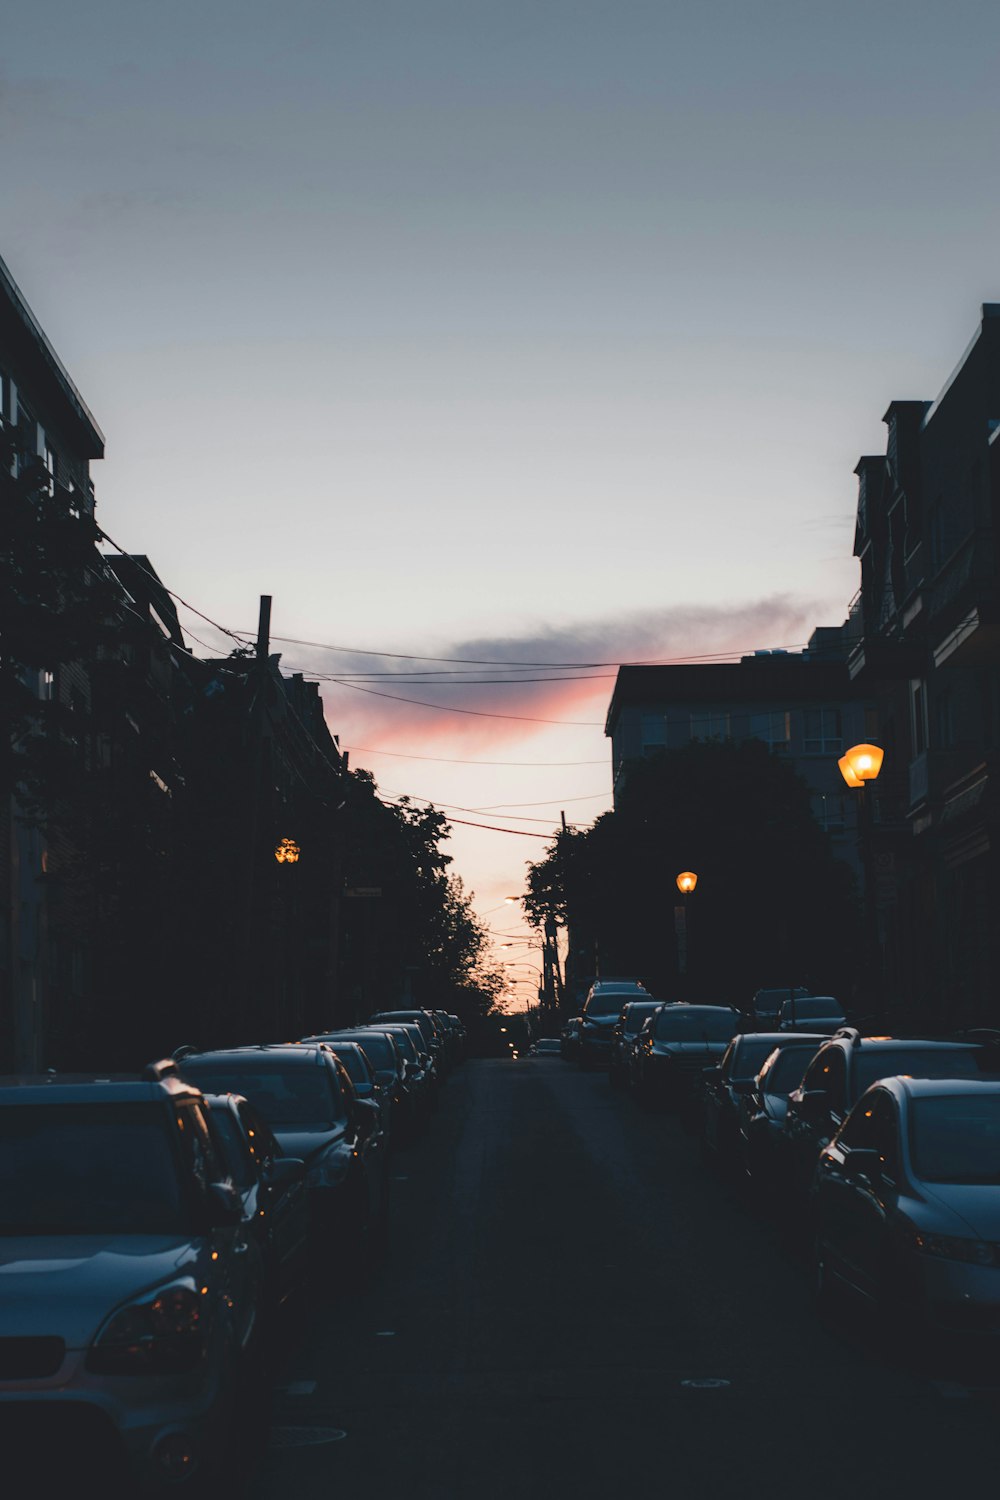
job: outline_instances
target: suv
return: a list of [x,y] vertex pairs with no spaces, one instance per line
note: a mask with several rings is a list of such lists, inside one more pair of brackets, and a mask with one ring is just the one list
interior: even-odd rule
[[806,1070],[800,1086],[789,1094],[787,1110],[775,1163],[783,1183],[793,1197],[804,1198],[812,1182],[819,1154],[840,1128],[849,1111],[864,1092],[877,1080],[902,1075],[918,1078],[974,1078],[1000,1075],[1000,1050],[996,1046],[965,1042],[861,1036],[855,1028],[844,1027],[822,1046]]
[[628,1052],[643,1023],[658,1006],[658,1002],[650,996],[643,999],[630,1000],[625,1004],[617,1021],[613,1028],[608,1059],[609,1080],[614,1087],[625,1087],[628,1074]]
[[313,1251],[324,1261],[330,1256],[362,1260],[367,1242],[382,1242],[387,1220],[387,1153],[377,1104],[358,1099],[345,1068],[329,1047],[322,1044],[282,1044],[185,1054],[178,1064],[184,1075],[207,1093],[234,1093],[246,1097],[270,1128],[285,1155],[304,1160],[310,1210],[310,1235]]
[[147,1069],[142,1080],[56,1076],[0,1079],[0,1234],[3,1240],[3,1301],[0,1316],[0,1409],[6,1467],[29,1461],[34,1475],[64,1455],[82,1485],[81,1466],[94,1454],[90,1472],[105,1476],[116,1466],[127,1470],[130,1491],[171,1486],[200,1474],[209,1482],[225,1474],[235,1420],[262,1397],[260,1325],[263,1273],[260,1250],[232,1184],[224,1178],[200,1091],[181,1082],[171,1066]]
[[596,1063],[607,1067],[610,1058],[613,1031],[625,1005],[631,1001],[650,997],[645,989],[638,981],[630,979],[594,981],[590,988],[581,1015],[579,1047],[579,1061],[584,1068]]

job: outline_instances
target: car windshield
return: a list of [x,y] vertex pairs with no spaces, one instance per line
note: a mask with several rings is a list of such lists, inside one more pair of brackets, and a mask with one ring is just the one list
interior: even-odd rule
[[395,1071],[396,1065],[396,1058],[392,1043],[386,1036],[375,1033],[366,1033],[356,1038],[357,1043],[361,1048],[373,1068],[381,1070],[388,1070]]
[[331,1068],[317,1066],[309,1063],[294,1065],[251,1059],[222,1063],[218,1061],[202,1066],[192,1059],[184,1059],[182,1071],[206,1093],[239,1093],[246,1097],[271,1127],[294,1127],[317,1128],[328,1127],[344,1117],[344,1110]]
[[637,1034],[645,1020],[656,1008],[656,1002],[648,1003],[634,1003],[629,1005],[625,1013],[625,1021],[624,1030],[626,1034],[631,1035]]
[[911,1115],[911,1148],[916,1175],[922,1180],[934,1183],[1000,1184],[1000,1092],[973,1096],[963,1095],[921,1098],[913,1101]]
[[655,1023],[655,1040],[689,1043],[705,1042],[712,1043],[728,1042],[736,1030],[737,1018],[731,1011],[710,1007],[665,1007],[659,1014]]
[[817,1048],[802,1048],[794,1047],[781,1049],[774,1061],[767,1070],[766,1077],[761,1079],[762,1085],[766,1093],[786,1096],[800,1085],[807,1065],[815,1055]]
[[19,1105],[0,1108],[0,1235],[176,1235],[190,1233],[190,1219],[169,1134],[166,1112],[158,1105],[108,1105],[96,1104]]
[[857,1059],[856,1080],[858,1098],[877,1079],[901,1075],[920,1078],[977,1078],[984,1072],[995,1071],[987,1066],[988,1059],[985,1053],[974,1047],[965,1048],[953,1046],[915,1048],[899,1047],[877,1047],[867,1051],[863,1047]]
[[782,1015],[791,1018],[793,1014],[796,1020],[812,1017],[842,1017],[845,1011],[833,997],[802,996],[792,1001],[786,999],[782,1007]]
[[409,1034],[401,1028],[397,1028],[392,1033],[400,1050],[408,1061],[415,1065],[419,1063],[418,1053],[413,1041]]
[[598,1017],[619,1016],[624,1006],[634,994],[634,989],[626,992],[598,992],[591,996],[587,1003],[585,1012],[588,1017]]
[[370,1082],[363,1058],[355,1045],[331,1042],[330,1045],[342,1063],[353,1083],[358,1084],[364,1084]]
[[750,1079],[756,1076],[765,1060],[773,1049],[775,1043],[770,1040],[759,1040],[751,1035],[743,1038],[735,1050],[735,1054],[730,1072],[732,1078],[741,1080]]

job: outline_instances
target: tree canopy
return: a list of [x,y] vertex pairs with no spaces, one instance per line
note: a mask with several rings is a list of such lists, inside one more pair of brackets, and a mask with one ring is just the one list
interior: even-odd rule
[[[641,975],[662,998],[695,997],[727,1003],[745,1003],[757,986],[805,983],[818,992],[851,993],[859,918],[850,869],[832,856],[828,838],[811,814],[808,786],[783,758],[755,739],[742,742],[696,741],[631,765],[615,811],[601,816],[589,830],[561,833],[543,861],[529,868],[528,916],[538,925],[551,916],[567,924],[577,981],[596,972]],[[686,975],[679,975],[674,911],[682,902],[674,881],[683,870],[696,871],[699,884],[687,902],[688,958]]]

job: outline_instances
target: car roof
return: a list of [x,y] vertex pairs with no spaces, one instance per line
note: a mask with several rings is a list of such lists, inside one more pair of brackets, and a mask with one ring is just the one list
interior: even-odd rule
[[800,1044],[807,1045],[811,1042],[825,1042],[831,1039],[826,1033],[782,1032],[760,1032],[748,1031],[740,1034],[733,1040],[737,1042],[744,1040],[758,1040],[770,1044],[774,1047],[784,1049],[788,1047]]
[[695,1002],[660,1002],[657,1008],[669,1011],[673,1013],[681,1011],[707,1010],[718,1011],[730,1011],[735,1014],[739,1014],[737,1008],[729,1005]]
[[913,1097],[944,1097],[958,1095],[1000,1094],[1000,1078],[956,1079],[929,1079],[893,1076],[884,1080],[878,1080],[872,1087],[892,1085],[892,1091],[907,1094]]
[[279,1060],[305,1066],[322,1064],[324,1055],[330,1051],[323,1042],[267,1044],[209,1051],[188,1053],[179,1061],[178,1066],[182,1073],[190,1066],[198,1067],[202,1063],[212,1064],[251,1060],[260,1061]]
[[0,1105],[98,1103],[118,1104],[160,1102],[186,1097],[196,1099],[201,1098],[201,1090],[173,1074],[144,1081],[132,1075],[100,1075],[66,1074],[62,1075],[29,1075],[0,1077]]

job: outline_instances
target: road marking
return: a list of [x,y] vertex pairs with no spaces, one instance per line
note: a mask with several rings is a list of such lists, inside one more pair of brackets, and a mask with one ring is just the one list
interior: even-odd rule
[[269,1437],[269,1447],[272,1451],[303,1446],[315,1446],[335,1443],[347,1437],[346,1430],[323,1427],[301,1427],[285,1426],[272,1428]]
[[731,1382],[727,1379],[710,1377],[708,1378],[689,1378],[681,1380],[681,1386],[690,1389],[722,1389],[730,1387]]
[[280,1393],[290,1397],[306,1397],[311,1395],[317,1390],[317,1382],[313,1380],[300,1380],[292,1382],[285,1386],[277,1387]]
[[395,1331],[379,1331],[375,1333],[376,1337],[384,1338],[395,1337]]

